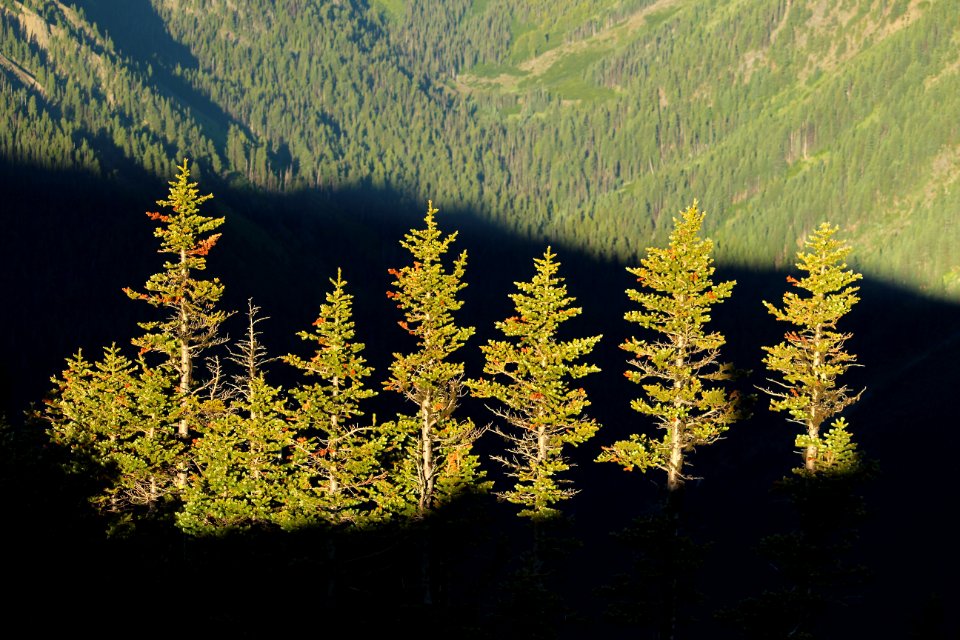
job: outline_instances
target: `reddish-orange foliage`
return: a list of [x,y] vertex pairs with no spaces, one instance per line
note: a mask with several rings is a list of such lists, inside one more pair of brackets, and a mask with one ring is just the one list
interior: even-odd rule
[[170,221],[170,216],[162,214],[158,212],[146,212],[146,214],[151,220],[163,222],[165,223]]
[[189,252],[191,255],[204,256],[208,255],[209,251],[216,243],[222,234],[215,234],[200,242],[196,249]]
[[460,457],[459,452],[455,451],[448,455],[447,461],[450,467],[452,473],[458,473],[459,469]]
[[131,288],[127,287],[123,287],[122,291],[129,296],[134,296],[138,299],[143,300],[148,300],[149,298],[148,294],[138,293],[134,292]]

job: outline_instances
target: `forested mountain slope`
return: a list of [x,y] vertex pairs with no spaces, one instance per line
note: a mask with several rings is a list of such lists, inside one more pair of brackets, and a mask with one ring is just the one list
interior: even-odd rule
[[[723,277],[738,281],[732,297],[715,318],[729,341],[731,361],[749,370],[744,393],[767,383],[760,346],[782,339],[785,327],[763,311],[762,301],[779,301],[802,238],[824,220],[837,224],[853,248],[850,266],[864,272],[862,302],[850,313],[851,349],[859,357],[849,385],[867,391],[847,413],[861,450],[881,462],[881,480],[871,489],[863,535],[852,548],[873,571],[851,608],[835,616],[844,632],[917,638],[948,617],[957,555],[941,518],[955,482],[948,461],[929,461],[930,446],[949,442],[960,308],[960,231],[955,221],[960,201],[960,25],[954,0],[64,0],[0,0],[0,204],[5,302],[0,343],[0,393],[10,431],[33,446],[44,436],[24,420],[28,403],[40,403],[66,358],[81,348],[91,358],[112,341],[128,350],[137,325],[155,312],[121,293],[124,287],[139,288],[162,262],[147,217],[185,157],[202,192],[216,195],[207,212],[227,218],[208,271],[225,284],[224,308],[243,310],[250,296],[265,311],[264,342],[272,356],[302,350],[297,334],[313,322],[327,284],[340,266],[356,295],[357,328],[380,384],[405,336],[386,296],[388,273],[406,258],[399,242],[433,199],[444,231],[460,231],[456,247],[469,249],[463,320],[478,329],[465,357],[468,376],[480,371],[478,348],[510,309],[508,295],[549,241],[559,256],[583,312],[575,329],[582,335],[605,334],[595,353],[601,372],[586,384],[605,444],[645,426],[628,405],[638,389],[624,378],[628,273],[649,246],[665,246],[673,216],[698,199]],[[698,623],[712,632],[714,608],[763,591],[769,566],[755,551],[756,543],[783,523],[768,488],[795,463],[794,433],[763,404],[714,451],[697,453],[698,482],[689,499],[697,530],[712,541]],[[79,562],[74,532],[40,461],[49,449],[5,446],[0,483],[22,548],[56,552],[25,571],[40,584],[75,563],[96,575],[101,556],[91,551]],[[657,482],[595,465],[600,438],[583,448],[575,483],[586,488],[572,508],[591,537],[578,564],[567,567],[574,604],[582,594],[580,569],[621,569],[606,530],[645,508]],[[270,384],[287,385],[294,372],[271,362]],[[394,407],[384,392],[372,413],[388,420]],[[500,585],[464,575],[473,590],[499,592]],[[228,322],[225,334],[243,335],[242,312]],[[77,570],[75,592],[98,593]],[[229,577],[197,565],[198,581]],[[115,560],[116,576],[130,573],[122,553]],[[392,582],[377,586],[384,602],[394,595]],[[487,417],[479,400],[471,406],[478,424]],[[47,606],[49,584],[36,601]]]
[[1,4],[0,151],[8,161],[84,169],[104,175],[129,173],[131,165],[165,178],[176,159],[189,156],[205,176],[276,191],[382,188],[406,195],[416,207],[431,196],[441,206],[471,208],[514,234],[582,248],[605,258],[633,261],[651,239],[663,240],[672,215],[695,197],[712,213],[708,228],[725,263],[759,267],[788,265],[798,239],[825,218],[842,225],[859,248],[858,264],[870,274],[940,295],[960,296],[960,262],[954,249],[960,237],[953,219],[960,200],[955,182],[960,170],[960,63],[955,6],[947,0],[792,0],[522,1],[491,0],[335,2],[299,0],[243,2],[186,0],[50,2],[6,0]]

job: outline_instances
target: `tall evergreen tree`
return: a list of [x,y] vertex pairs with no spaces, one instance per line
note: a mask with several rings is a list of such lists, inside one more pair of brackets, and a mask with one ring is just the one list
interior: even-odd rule
[[800,291],[786,291],[780,308],[764,300],[763,304],[777,320],[793,325],[778,345],[762,347],[766,354],[763,361],[768,370],[781,378],[768,380],[775,386],[760,389],[771,396],[770,410],[786,412],[802,428],[795,441],[804,463],[774,485],[777,492],[791,503],[798,519],[791,531],[763,538],[759,549],[775,572],[770,587],[722,614],[750,637],[812,637],[822,629],[829,629],[835,612],[861,596],[862,583],[870,577],[853,552],[859,547],[860,528],[867,514],[863,485],[873,479],[877,463],[862,456],[855,445],[846,420],[837,414],[858,400],[863,391],[854,394],[838,379],[856,364],[856,356],[845,349],[852,334],[836,331],[839,323],[859,300],[855,283],[863,277],[845,264],[853,247],[835,237],[840,228],[824,222],[804,239],[804,248],[797,252],[796,268],[805,274],[800,279],[787,275],[787,282]]
[[549,556],[567,546],[569,540],[546,535],[559,533],[564,525],[559,504],[577,494],[566,474],[573,465],[568,451],[592,437],[600,427],[595,420],[582,415],[590,403],[583,387],[571,388],[571,382],[600,371],[599,367],[581,361],[593,351],[601,335],[563,340],[559,336],[562,324],[581,314],[582,308],[571,306],[576,300],[568,295],[564,279],[558,275],[560,264],[549,246],[541,258],[534,259],[535,273],[530,281],[515,283],[518,292],[510,294],[516,314],[494,324],[506,340],[490,340],[480,347],[485,359],[483,378],[467,382],[473,396],[497,401],[488,407],[501,422],[492,428],[507,444],[506,454],[491,456],[505,467],[507,476],[513,479],[513,486],[497,496],[520,507],[519,515],[532,522],[533,545],[525,563],[512,578],[501,584],[501,616],[507,613],[512,625],[530,637],[552,636],[557,630],[554,624],[564,607],[549,578],[558,565],[546,563]]
[[415,348],[408,353],[395,352],[385,388],[400,394],[414,409],[409,413],[400,413],[388,426],[398,457],[390,464],[391,480],[395,488],[391,508],[399,510],[423,526],[420,539],[420,584],[423,605],[432,605],[435,600],[435,555],[433,515],[439,507],[449,504],[459,496],[486,491],[490,487],[474,450],[475,443],[484,430],[455,414],[466,391],[463,363],[452,358],[474,332],[474,328],[457,326],[454,315],[464,304],[456,296],[466,285],[463,281],[467,256],[465,251],[455,259],[449,269],[443,259],[458,233],[444,235],[437,226],[435,215],[438,211],[429,200],[424,228],[410,230],[400,245],[411,253],[412,264],[387,271],[394,277],[393,288],[387,295],[405,315],[397,324],[416,340]]
[[825,222],[804,240],[805,250],[798,251],[796,267],[807,274],[800,279],[788,275],[787,281],[804,293],[789,291],[784,294],[781,309],[764,300],[763,305],[777,320],[794,325],[794,329],[785,333],[783,341],[773,346],[764,346],[764,363],[769,370],[780,375],[782,380],[771,380],[777,387],[761,389],[772,397],[770,407],[771,411],[787,411],[791,421],[801,425],[804,431],[796,437],[796,444],[801,450],[804,471],[811,473],[823,471],[846,471],[857,465],[858,456],[845,419],[841,416],[835,419],[826,433],[821,433],[824,424],[859,399],[864,390],[852,395],[847,385],[840,385],[838,379],[856,363],[856,356],[844,348],[852,334],[836,331],[838,323],[859,300],[855,283],[863,276],[848,268],[845,261],[853,249],[848,244],[834,237],[839,228]]
[[339,268],[336,279],[330,279],[333,289],[327,293],[311,331],[300,331],[297,336],[313,345],[315,351],[308,360],[289,353],[283,359],[315,382],[290,390],[297,406],[291,413],[292,427],[297,437],[293,453],[293,463],[297,469],[297,480],[292,488],[295,493],[288,514],[291,525],[317,522],[334,525],[360,525],[378,512],[378,491],[383,479],[381,456],[386,445],[382,430],[377,424],[358,424],[357,419],[366,415],[361,404],[378,393],[366,387],[364,381],[373,371],[362,355],[364,344],[356,342],[352,308],[353,296],[346,291],[346,283]]
[[469,381],[469,386],[474,397],[496,399],[500,405],[490,408],[506,425],[493,428],[509,445],[509,456],[494,457],[506,467],[508,476],[516,479],[513,488],[499,493],[500,497],[521,507],[520,515],[536,520],[552,519],[560,513],[554,505],[575,495],[576,490],[566,487],[571,481],[559,476],[572,466],[564,448],[579,445],[594,435],[600,426],[595,421],[582,415],[589,402],[584,388],[570,388],[570,382],[600,371],[599,367],[577,361],[590,354],[602,335],[561,341],[558,334],[561,324],[581,314],[582,308],[571,306],[575,299],[568,296],[564,279],[558,275],[560,264],[549,246],[542,257],[534,260],[536,273],[530,282],[516,282],[518,292],[511,294],[516,313],[495,325],[509,340],[490,341],[480,348],[485,358],[484,373],[493,377]]
[[327,597],[334,601],[339,598],[338,585],[341,562],[340,535],[383,520],[388,513],[383,506],[383,496],[387,494],[383,455],[389,440],[374,416],[370,423],[365,420],[364,402],[378,394],[364,384],[373,371],[363,356],[364,344],[356,342],[352,306],[353,296],[347,292],[346,283],[339,268],[336,279],[329,280],[333,287],[327,294],[311,331],[301,331],[297,335],[315,349],[309,360],[293,354],[286,355],[283,360],[299,370],[311,381],[290,390],[295,403],[290,419],[295,440],[290,455],[293,475],[282,524],[288,528],[320,525],[326,529],[326,553],[328,566]]
[[674,228],[667,248],[649,248],[639,267],[627,269],[647,291],[627,289],[628,298],[642,307],[625,313],[625,319],[659,335],[659,339],[651,341],[631,337],[620,346],[634,356],[625,375],[632,382],[643,385],[645,396],[630,402],[633,409],[654,419],[664,435],[659,439],[636,433],[603,449],[597,461],[615,462],[628,470],[656,468],[667,472],[667,489],[672,493],[688,478],[686,454],[694,448],[717,441],[740,416],[739,395],[709,383],[731,379],[734,373],[730,364],[720,362],[720,349],[725,343],[725,337],[717,331],[707,332],[712,307],[730,296],[736,281],[713,283],[712,241],[699,236],[705,214],[694,204],[674,219]]
[[[151,276],[144,286],[146,293],[137,292],[129,288],[123,289],[130,298],[147,301],[151,306],[166,310],[167,319],[140,323],[146,333],[132,341],[142,355],[153,351],[167,356],[158,369],[169,374],[175,385],[177,436],[185,442],[197,428],[201,412],[200,386],[196,383],[194,371],[199,358],[205,351],[226,341],[219,334],[220,325],[231,314],[217,308],[224,289],[218,278],[200,279],[196,275],[206,269],[206,257],[221,235],[211,232],[223,224],[224,219],[205,216],[199,212],[200,205],[212,198],[212,194],[200,195],[196,182],[190,182],[188,163],[185,158],[175,180],[171,181],[167,199],[156,201],[159,206],[169,209],[170,213],[148,212],[150,219],[160,223],[153,233],[161,242],[159,253],[173,255],[164,263],[162,271]],[[186,462],[178,475],[178,486],[186,484]]]
[[682,534],[680,500],[684,482],[690,478],[686,456],[697,447],[717,441],[741,415],[740,396],[714,383],[732,379],[736,375],[731,365],[720,361],[720,350],[726,340],[720,332],[707,330],[713,306],[730,297],[735,281],[713,282],[712,241],[699,236],[705,215],[695,202],[673,219],[674,225],[667,248],[649,248],[639,267],[627,268],[645,290],[627,289],[627,296],[642,308],[628,311],[624,319],[658,335],[651,341],[630,337],[620,347],[634,356],[625,375],[632,382],[643,385],[644,396],[631,401],[631,408],[654,419],[662,435],[659,439],[636,433],[603,449],[597,460],[618,463],[628,470],[658,468],[667,474],[667,506],[663,516],[637,519],[624,533],[624,541],[657,543],[656,549],[638,547],[637,570],[650,572],[642,578],[663,580],[656,596],[658,624],[663,637],[676,637],[681,624],[681,613],[690,602],[689,573],[700,551]]
[[230,314],[216,307],[225,289],[217,278],[210,280],[199,279],[196,274],[206,269],[206,257],[221,235],[210,233],[224,223],[224,217],[214,218],[199,214],[200,205],[212,198],[212,194],[200,195],[196,182],[190,182],[188,163],[185,158],[176,179],[171,181],[167,199],[157,201],[158,205],[170,209],[170,213],[148,212],[150,219],[160,223],[153,233],[161,242],[160,253],[173,255],[163,266],[163,271],[152,275],[144,286],[146,293],[140,293],[126,287],[125,292],[133,299],[145,300],[152,306],[168,310],[167,320],[140,323],[146,334],[133,340],[133,344],[141,348],[141,353],[158,352],[166,356],[165,366],[176,375],[180,411],[178,426],[178,436],[186,440],[190,434],[193,399],[197,390],[194,373],[197,360],[203,352],[225,341],[219,334],[220,325]]
[[458,326],[453,316],[464,304],[456,296],[466,285],[462,280],[465,272],[467,255],[464,251],[454,261],[449,272],[443,260],[457,233],[444,236],[435,221],[437,211],[429,201],[424,228],[411,230],[400,245],[411,253],[413,263],[398,269],[390,269],[395,289],[386,294],[405,315],[399,326],[416,339],[416,348],[408,353],[394,353],[386,389],[400,393],[414,408],[413,413],[398,415],[393,427],[401,440],[404,455],[397,470],[397,478],[403,493],[411,497],[414,517],[421,518],[459,493],[488,487],[472,447],[482,431],[468,418],[462,419],[454,414],[465,391],[463,363],[451,358],[475,332],[474,328]]

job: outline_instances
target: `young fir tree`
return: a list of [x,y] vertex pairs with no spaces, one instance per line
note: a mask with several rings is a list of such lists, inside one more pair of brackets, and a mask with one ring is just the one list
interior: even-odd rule
[[269,361],[256,329],[258,308],[249,302],[247,334],[231,352],[230,361],[241,368],[242,373],[235,377],[229,406],[223,406],[221,399],[213,398],[206,403],[207,424],[202,427],[201,437],[193,439],[191,453],[194,474],[183,492],[184,507],[177,517],[179,527],[194,535],[217,535],[256,528],[266,528],[276,523],[287,501],[291,472],[283,453],[292,446],[293,438],[287,420],[286,400],[281,390],[266,383],[262,367]]
[[308,361],[290,353],[283,359],[316,382],[295,388],[290,392],[297,405],[291,414],[292,427],[297,436],[292,456],[297,475],[287,514],[290,527],[304,524],[359,525],[377,516],[378,493],[383,477],[381,456],[386,445],[381,429],[376,424],[362,425],[355,421],[365,415],[360,404],[376,395],[376,391],[365,387],[364,381],[373,371],[362,355],[364,344],[356,342],[352,308],[353,296],[346,292],[346,283],[339,268],[336,279],[329,280],[334,287],[326,296],[312,330],[299,332],[298,336],[313,345],[315,351]]
[[177,515],[178,526],[191,535],[221,535],[238,531],[270,528],[285,503],[289,472],[284,462],[283,453],[290,440],[286,419],[285,400],[279,389],[268,384],[261,373],[249,381],[246,395],[239,397],[206,425],[202,436],[192,441],[191,458],[193,469],[188,485],[183,489],[183,509]]
[[455,412],[465,391],[463,362],[452,361],[452,356],[474,332],[474,327],[458,327],[453,314],[463,306],[457,295],[466,285],[462,280],[466,265],[466,251],[455,260],[449,273],[443,259],[458,233],[444,236],[436,224],[434,207],[430,201],[425,218],[425,228],[410,231],[400,245],[412,254],[413,263],[400,269],[390,269],[395,290],[386,292],[406,318],[397,324],[416,340],[416,349],[406,354],[394,353],[386,389],[400,393],[415,408],[411,414],[399,415],[391,427],[400,439],[403,456],[399,463],[395,478],[403,498],[407,498],[416,518],[421,518],[459,493],[489,488],[472,447],[482,431],[469,420],[456,417]]
[[580,445],[596,433],[598,426],[594,420],[581,416],[590,403],[583,388],[570,389],[570,382],[599,371],[598,367],[576,361],[590,354],[602,336],[560,340],[557,334],[562,323],[581,314],[582,308],[570,306],[575,300],[568,296],[564,279],[558,276],[559,262],[549,246],[542,257],[534,260],[536,272],[531,281],[515,283],[519,292],[510,295],[517,313],[495,325],[509,340],[491,341],[480,348],[485,358],[484,373],[493,376],[468,382],[473,396],[496,399],[502,407],[491,407],[491,411],[505,423],[507,427],[496,427],[494,431],[509,443],[509,456],[494,457],[506,467],[508,476],[517,479],[513,488],[497,495],[521,507],[519,515],[538,521],[553,518],[561,513],[553,506],[577,493],[567,486],[571,481],[559,477],[572,466],[564,448]]
[[738,419],[740,402],[736,391],[728,394],[722,387],[709,384],[733,377],[732,366],[720,362],[720,349],[726,341],[720,332],[706,332],[712,307],[730,296],[736,281],[713,283],[712,241],[699,236],[705,214],[694,204],[676,218],[667,249],[649,247],[640,267],[627,269],[647,291],[627,290],[628,297],[643,308],[625,313],[626,320],[659,334],[659,339],[651,342],[632,337],[620,346],[635,356],[629,363],[635,368],[624,373],[628,379],[643,386],[645,397],[633,400],[631,408],[654,419],[663,434],[659,440],[643,434],[635,434],[604,449],[598,460],[618,463],[628,470],[656,468],[667,472],[667,489],[672,493],[688,478],[685,455],[698,446],[713,443]]
[[80,352],[67,360],[67,368],[53,382],[56,386],[45,403],[44,416],[49,437],[67,451],[66,466],[68,472],[90,484],[91,500],[100,512],[112,517],[111,530],[115,532],[125,529],[140,516],[157,511],[172,492],[175,465],[183,449],[168,421],[171,411],[169,381],[146,366],[142,359],[132,363],[112,344],[103,350],[103,359],[94,363],[88,362]]
[[390,434],[394,456],[388,463],[393,491],[384,495],[384,507],[412,517],[414,524],[421,524],[419,578],[423,604],[432,605],[436,596],[435,558],[439,550],[435,545],[435,515],[438,508],[450,504],[459,496],[484,492],[490,488],[473,447],[484,430],[455,415],[461,398],[466,393],[463,362],[453,361],[453,356],[474,332],[474,328],[457,326],[454,315],[463,305],[456,295],[466,286],[463,282],[467,256],[465,251],[455,259],[449,272],[443,258],[458,234],[442,235],[434,216],[438,212],[429,201],[424,228],[411,230],[400,243],[412,255],[412,264],[388,271],[394,278],[393,289],[386,294],[405,315],[397,324],[416,340],[415,350],[405,354],[395,351],[385,388],[398,393],[414,407],[411,413],[400,413],[394,421],[384,426]]
[[[746,637],[814,637],[833,629],[834,620],[851,602],[862,597],[862,586],[869,576],[855,555],[862,523],[867,514],[862,485],[872,479],[876,462],[862,458],[853,441],[844,417],[834,417],[859,398],[863,390],[854,395],[838,381],[857,361],[844,347],[852,335],[836,331],[839,322],[859,300],[854,283],[863,276],[847,268],[845,261],[853,249],[835,237],[838,228],[825,222],[804,239],[804,250],[798,251],[796,267],[806,275],[799,280],[789,275],[786,280],[799,290],[784,294],[782,309],[764,301],[765,308],[779,320],[794,325],[778,345],[763,347],[767,369],[783,377],[772,381],[776,387],[761,389],[772,397],[771,410],[786,412],[802,429],[795,441],[804,462],[793,474],[775,483],[774,490],[793,505],[797,521],[790,531],[765,537],[758,549],[772,569],[770,584],[761,592],[720,613]],[[823,433],[824,425],[833,419],[830,429]]]
[[580,361],[591,353],[602,336],[560,340],[560,325],[581,314],[558,272],[560,265],[549,246],[542,257],[534,260],[535,274],[529,282],[515,282],[518,292],[510,294],[516,313],[495,325],[507,340],[490,340],[480,348],[486,361],[482,372],[490,376],[467,382],[474,397],[496,399],[496,406],[487,405],[502,422],[492,429],[507,442],[507,454],[492,457],[504,465],[508,477],[515,479],[512,488],[497,493],[500,498],[520,506],[519,514],[532,522],[533,542],[531,552],[517,573],[501,584],[501,601],[493,616],[507,620],[512,629],[533,637],[553,636],[558,630],[554,623],[563,616],[564,604],[550,579],[555,564],[547,571],[546,554],[562,550],[570,542],[562,536],[547,538],[547,531],[557,535],[563,522],[558,504],[578,493],[564,475],[572,466],[568,451],[592,437],[600,426],[582,415],[590,403],[583,387],[571,388],[571,383],[601,369]]
[[801,472],[813,473],[824,471],[845,472],[857,467],[858,456],[844,417],[835,419],[826,433],[821,433],[824,424],[860,398],[863,391],[851,395],[847,386],[838,384],[838,380],[856,361],[856,356],[846,351],[844,346],[852,335],[836,331],[838,322],[860,300],[856,294],[860,287],[850,286],[863,277],[847,267],[845,260],[853,248],[834,237],[839,228],[825,222],[804,240],[805,251],[798,251],[796,267],[807,274],[799,280],[789,275],[786,280],[804,293],[790,292],[784,293],[782,309],[764,300],[763,305],[776,319],[793,325],[795,329],[787,332],[779,345],[762,347],[766,354],[763,361],[769,371],[782,375],[782,381],[770,380],[778,387],[761,389],[773,398],[770,405],[771,411],[787,411],[791,421],[802,426],[803,432],[795,438],[804,462]]
[[[167,357],[161,368],[172,376],[176,383],[177,433],[182,440],[187,440],[196,426],[199,412],[198,387],[193,373],[200,354],[226,341],[218,335],[220,326],[229,314],[216,308],[225,289],[217,278],[206,280],[196,276],[206,269],[206,257],[221,235],[210,233],[223,224],[224,218],[213,218],[199,214],[200,205],[212,198],[212,194],[200,195],[196,183],[189,181],[190,175],[186,158],[175,180],[171,180],[168,199],[156,201],[158,205],[169,209],[170,213],[148,212],[149,218],[160,223],[153,233],[162,242],[158,253],[171,254],[171,258],[164,263],[162,271],[151,276],[144,286],[146,293],[140,293],[128,288],[124,290],[131,299],[145,300],[152,306],[167,310],[167,319],[139,324],[147,332],[132,342],[141,349],[141,353],[158,352]],[[183,483],[185,477],[182,473],[178,482]]]
[[336,279],[329,280],[334,287],[327,293],[311,331],[300,331],[297,336],[311,344],[314,351],[309,360],[290,353],[283,359],[299,370],[313,383],[295,386],[290,393],[296,402],[290,417],[295,439],[291,454],[293,480],[282,525],[290,529],[320,525],[326,528],[325,537],[328,574],[326,594],[331,603],[339,597],[338,588],[341,560],[341,536],[381,520],[386,516],[381,506],[386,481],[382,458],[388,441],[375,416],[371,423],[360,422],[364,415],[363,403],[378,394],[363,383],[374,371],[363,358],[364,344],[356,342],[352,306],[353,296],[346,292],[346,283],[339,268]]

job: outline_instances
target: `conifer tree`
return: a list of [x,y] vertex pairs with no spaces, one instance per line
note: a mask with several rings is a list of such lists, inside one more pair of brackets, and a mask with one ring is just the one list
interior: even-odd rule
[[230,395],[231,402],[225,404],[223,398],[210,398],[204,404],[206,422],[199,438],[193,439],[191,450],[193,473],[183,492],[184,507],[176,519],[180,527],[193,535],[216,535],[255,528],[265,528],[276,523],[286,503],[291,471],[283,453],[293,445],[287,419],[286,398],[280,389],[266,382],[263,367],[269,361],[256,329],[259,309],[250,301],[246,335],[231,352],[230,361],[241,368],[241,373],[235,376]]
[[365,387],[364,381],[373,371],[362,355],[364,344],[356,342],[352,308],[353,296],[346,291],[346,283],[339,268],[336,279],[330,279],[333,289],[327,293],[311,331],[301,331],[297,335],[314,346],[314,354],[307,360],[293,354],[285,355],[284,360],[301,371],[315,382],[290,390],[297,405],[291,414],[292,428],[297,435],[292,458],[297,471],[288,515],[291,525],[320,522],[334,525],[361,524],[376,514],[377,490],[382,481],[381,456],[386,443],[381,430],[375,422],[371,425],[358,424],[357,419],[366,415],[361,406],[364,401],[377,395],[376,391]]
[[49,425],[48,432],[54,443],[68,450],[67,469],[72,472],[85,474],[88,479],[98,478],[102,481],[108,462],[109,452],[102,451],[115,439],[118,423],[130,421],[129,411],[132,404],[127,392],[133,384],[132,365],[113,345],[104,349],[104,361],[96,364],[87,360],[81,350],[66,360],[66,367],[59,376],[50,378],[55,387],[46,401],[44,413]]
[[454,414],[465,392],[463,363],[452,360],[452,356],[474,333],[474,328],[457,326],[453,315],[463,304],[456,296],[466,285],[462,280],[465,273],[467,254],[462,252],[449,271],[442,260],[457,236],[456,232],[444,236],[437,225],[435,215],[438,211],[429,201],[424,228],[411,230],[399,244],[410,252],[414,262],[400,269],[390,269],[395,289],[386,293],[404,314],[399,326],[416,339],[416,348],[409,353],[394,353],[386,389],[399,393],[415,408],[412,413],[399,415],[392,427],[399,439],[404,455],[399,462],[396,477],[402,493],[410,497],[415,517],[421,518],[459,493],[489,488],[472,447],[482,432],[469,418],[461,419]]
[[798,251],[796,268],[807,274],[800,279],[788,276],[787,281],[804,293],[789,291],[784,294],[781,309],[764,300],[763,305],[776,319],[794,325],[794,329],[785,333],[784,340],[776,345],[762,347],[766,354],[763,361],[769,371],[782,375],[782,380],[771,380],[777,387],[761,389],[772,397],[770,407],[771,411],[787,411],[791,421],[801,425],[804,431],[795,438],[804,462],[801,470],[810,473],[825,471],[850,471],[857,465],[858,455],[845,419],[841,417],[834,419],[826,433],[821,433],[824,425],[845,408],[858,400],[863,391],[852,394],[846,385],[840,385],[838,379],[854,365],[857,357],[844,349],[852,334],[836,331],[838,323],[859,300],[855,283],[863,276],[848,268],[845,261],[853,249],[848,244],[835,238],[838,228],[825,222],[804,240],[805,250]]
[[[657,623],[664,637],[675,637],[687,596],[690,565],[698,554],[681,531],[680,490],[689,478],[686,455],[697,447],[717,441],[742,414],[739,395],[713,383],[730,380],[736,375],[731,365],[720,361],[720,350],[726,340],[720,332],[707,330],[713,306],[730,297],[735,281],[713,282],[712,241],[699,236],[705,215],[695,202],[673,219],[674,225],[667,248],[649,248],[639,267],[627,269],[644,289],[627,289],[627,296],[642,308],[628,311],[624,319],[656,334],[657,338],[650,341],[631,336],[620,347],[634,356],[624,376],[643,387],[644,395],[630,402],[633,409],[652,418],[663,435],[658,438],[636,433],[603,449],[598,461],[616,462],[627,470],[659,468],[667,474],[667,501],[664,516],[649,518],[641,517],[624,532],[624,539],[658,543],[656,548],[639,549],[637,569],[653,573],[642,578],[648,580],[659,574],[667,580],[657,594]],[[644,561],[643,554],[654,554],[655,563]]]
[[249,381],[247,395],[238,398],[217,415],[212,415],[199,438],[193,439],[191,450],[192,471],[190,481],[183,490],[183,509],[177,516],[178,526],[192,535],[218,535],[255,528],[268,528],[276,519],[285,503],[289,472],[283,461],[283,453],[290,440],[286,418],[285,401],[280,389],[267,383],[262,374],[258,374]]
[[290,393],[295,402],[290,418],[295,438],[290,457],[293,475],[282,523],[287,528],[322,525],[326,528],[326,554],[328,565],[327,598],[337,599],[340,563],[339,534],[382,520],[387,515],[382,506],[386,483],[383,456],[388,440],[375,415],[371,422],[364,421],[363,403],[378,394],[372,389],[365,388],[364,380],[374,372],[363,356],[364,344],[356,342],[352,306],[353,296],[346,291],[346,283],[339,268],[336,279],[329,279],[334,288],[327,293],[311,331],[301,331],[297,335],[313,347],[313,354],[308,360],[290,353],[283,358],[286,362],[299,370],[312,382],[294,387]]
[[589,403],[584,388],[570,388],[570,382],[599,371],[598,367],[576,361],[591,353],[601,336],[561,340],[557,335],[561,324],[581,313],[581,308],[571,306],[575,299],[568,296],[564,279],[558,275],[560,264],[549,246],[542,257],[534,260],[536,272],[531,281],[515,283],[519,292],[511,294],[516,314],[494,324],[509,340],[490,341],[480,348],[485,358],[484,373],[492,377],[468,382],[473,396],[496,399],[501,406],[491,407],[491,411],[506,424],[493,430],[509,443],[509,456],[496,456],[516,482],[512,489],[498,493],[500,497],[521,507],[519,515],[536,520],[545,520],[560,515],[554,505],[575,495],[576,490],[565,486],[571,481],[559,477],[572,466],[564,448],[580,445],[596,433],[599,424],[581,415]]
[[148,212],[150,219],[160,223],[153,233],[161,242],[159,253],[172,255],[164,264],[162,271],[151,276],[144,286],[146,293],[140,293],[128,288],[124,290],[131,299],[144,300],[152,306],[167,310],[167,319],[139,324],[147,333],[132,341],[143,353],[157,352],[167,356],[162,366],[175,377],[178,411],[177,435],[184,440],[189,439],[198,412],[197,399],[198,386],[195,380],[194,369],[201,354],[225,340],[218,335],[220,326],[229,314],[216,308],[224,289],[218,278],[207,280],[198,278],[197,273],[206,270],[206,257],[221,235],[211,232],[223,224],[224,219],[205,216],[200,213],[200,205],[212,198],[212,194],[200,195],[196,183],[189,180],[190,172],[185,158],[175,180],[171,181],[167,199],[156,201],[159,206],[169,209],[170,213]]
[[631,337],[620,346],[634,356],[625,375],[632,382],[643,385],[645,396],[631,401],[631,407],[640,413],[652,417],[663,434],[660,439],[637,433],[604,449],[597,461],[615,462],[628,470],[657,468],[667,472],[667,489],[672,493],[688,478],[685,456],[696,447],[716,442],[739,417],[739,396],[711,383],[730,379],[734,373],[731,365],[720,362],[720,349],[725,343],[724,335],[706,330],[712,307],[730,296],[736,281],[713,283],[712,241],[699,236],[705,215],[695,202],[675,220],[668,248],[649,248],[639,267],[628,268],[645,290],[627,289],[628,298],[642,307],[625,313],[625,319],[659,335],[658,339],[649,341]]
[[168,380],[146,366],[142,359],[132,363],[115,345],[103,349],[103,359],[93,363],[86,360],[80,352],[67,360],[67,368],[51,381],[56,385],[44,408],[47,431],[53,442],[67,450],[66,470],[90,484],[91,501],[99,511],[111,517],[111,531],[118,532],[133,524],[138,516],[156,512],[173,490],[174,468],[183,448],[168,420],[171,410]]
[[454,315],[464,304],[456,296],[466,285],[463,281],[467,257],[464,250],[448,269],[444,257],[457,236],[456,232],[445,236],[437,226],[435,215],[438,211],[429,200],[423,228],[410,230],[399,244],[411,253],[412,263],[399,269],[389,269],[395,288],[386,293],[405,317],[397,324],[416,340],[415,348],[407,353],[394,352],[385,389],[399,393],[412,407],[411,413],[399,413],[394,421],[386,425],[395,454],[388,464],[393,491],[384,495],[384,507],[412,517],[414,525],[422,525],[420,539],[420,584],[423,604],[432,605],[436,596],[435,577],[434,515],[439,507],[450,504],[458,497],[487,491],[490,487],[473,447],[483,431],[468,418],[462,419],[455,413],[466,390],[463,363],[452,358],[474,333],[474,328],[457,326]]
[[861,526],[867,513],[862,487],[875,476],[876,462],[860,456],[844,418],[836,415],[856,401],[863,391],[854,394],[838,380],[857,360],[844,346],[853,334],[837,332],[838,323],[859,300],[855,283],[863,277],[845,264],[853,248],[835,237],[840,228],[824,222],[804,239],[804,248],[797,252],[796,268],[806,274],[800,279],[787,275],[787,282],[800,290],[785,292],[782,307],[762,302],[774,318],[793,325],[778,345],[763,347],[767,369],[781,378],[768,380],[776,386],[760,389],[772,397],[770,410],[787,412],[791,421],[802,426],[795,440],[804,463],[774,485],[775,492],[793,505],[797,521],[790,531],[765,537],[758,548],[773,570],[771,585],[720,614],[749,637],[811,637],[822,628],[831,628],[831,615],[862,595],[862,584],[870,575],[851,553],[857,546]]

